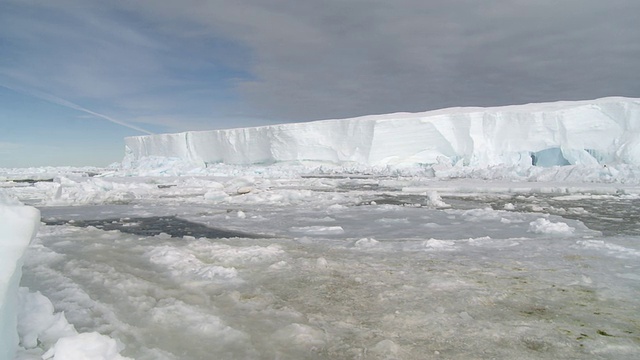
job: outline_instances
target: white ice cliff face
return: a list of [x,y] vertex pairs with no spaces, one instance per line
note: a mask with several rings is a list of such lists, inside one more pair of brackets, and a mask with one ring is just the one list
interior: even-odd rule
[[14,358],[18,344],[17,319],[18,297],[18,288],[21,277],[23,256],[30,242],[36,233],[40,222],[40,212],[35,208],[23,205],[0,191],[0,360],[9,360]]
[[483,167],[495,165],[549,166],[573,164],[585,165],[619,163],[640,165],[640,99],[612,97],[588,101],[560,102],[486,108],[454,108],[418,113],[401,113],[258,127],[129,137],[125,139],[128,160],[139,160],[146,157],[173,157],[201,164],[213,163],[248,164],[300,161],[317,161],[337,163],[356,163],[373,166],[449,163]]

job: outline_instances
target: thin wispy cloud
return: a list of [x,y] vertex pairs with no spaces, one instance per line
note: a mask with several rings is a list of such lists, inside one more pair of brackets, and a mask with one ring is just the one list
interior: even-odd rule
[[140,127],[111,117],[88,109],[69,101],[50,94],[45,93],[37,90],[29,90],[22,88],[16,88],[0,84],[1,86],[10,90],[18,92],[55,104],[63,106],[67,108],[79,111],[97,118],[99,118],[124,127],[150,135],[154,133]]
[[3,153],[9,151],[14,151],[20,149],[24,147],[24,145],[17,143],[2,141],[0,141],[0,153]]

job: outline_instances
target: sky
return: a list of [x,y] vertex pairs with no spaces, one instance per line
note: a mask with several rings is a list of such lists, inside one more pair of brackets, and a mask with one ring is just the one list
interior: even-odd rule
[[445,1],[427,0],[227,0],[109,0],[1,0],[0,5],[0,167],[108,165],[124,157],[124,137],[159,133],[255,126],[396,112],[413,112],[460,106],[493,106],[562,100],[585,100],[608,96],[640,97],[640,0],[449,0]]

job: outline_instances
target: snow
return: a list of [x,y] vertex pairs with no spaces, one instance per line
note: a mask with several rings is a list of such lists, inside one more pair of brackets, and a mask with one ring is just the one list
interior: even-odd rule
[[174,277],[191,279],[195,278],[197,279],[214,280],[218,279],[229,280],[237,278],[238,273],[236,269],[232,267],[216,266],[209,266],[198,259],[195,255],[190,252],[181,251],[172,247],[156,247],[147,254],[151,263],[163,266],[169,269]]
[[28,288],[21,287],[18,292],[19,299],[18,316],[18,330],[21,350],[17,358],[23,358],[30,354],[39,354],[38,347],[44,347],[49,349],[39,358],[58,360],[90,359],[97,360],[126,360],[118,353],[122,350],[115,340],[96,332],[84,333],[79,334],[66,318],[63,312],[55,313],[54,307],[50,300],[39,292],[30,292]]
[[61,360],[83,359],[90,360],[124,360],[128,358],[120,356],[118,347],[116,341],[92,331],[91,333],[85,333],[70,337],[66,337],[59,339],[53,347],[42,356],[42,359]]
[[[16,359],[156,359],[263,358],[480,359],[503,358],[534,359],[607,359],[640,358],[638,338],[640,275],[640,166],[637,162],[638,99],[609,98],[586,102],[570,102],[485,109],[450,109],[422,114],[396,114],[345,120],[199,133],[174,134],[127,139],[130,152],[122,167],[84,168],[0,169],[1,212],[0,231],[8,232],[18,265],[24,262],[19,288],[19,266],[0,272],[12,282],[2,309],[14,322],[2,322],[8,343],[17,353]],[[39,208],[43,223],[29,245],[40,215],[32,206]],[[1,267],[7,263],[3,246]]]
[[21,287],[18,292],[20,305],[18,313],[19,322],[17,328],[20,339],[20,346],[26,349],[31,349],[37,347],[39,342],[49,347],[55,344],[60,337],[72,336],[77,334],[73,326],[68,323],[63,313],[55,313],[54,307],[50,300],[44,296],[39,292],[31,293],[27,288]]
[[572,235],[575,229],[563,222],[552,222],[544,218],[540,218],[530,223],[529,230],[534,233],[541,234]]
[[17,296],[23,258],[25,252],[31,240],[35,235],[39,224],[40,214],[37,209],[23,205],[0,189],[0,360],[13,359],[18,342],[17,327],[17,309],[19,305]]
[[259,127],[130,137],[125,139],[127,152],[126,165],[132,167],[156,161],[162,157],[179,159],[203,166],[216,163],[239,164],[268,164],[276,162],[307,161],[335,163],[352,163],[373,166],[389,165],[399,167],[423,164],[446,166],[458,163],[476,167],[486,167],[494,165],[523,166],[537,165],[544,167],[559,165],[640,164],[640,99],[612,97],[588,101],[562,102],[488,108],[456,108],[418,113],[402,113]]
[[119,355],[120,349],[114,340],[95,332],[79,334],[67,320],[64,313],[56,313],[50,300],[38,292],[32,293],[26,288],[18,287],[22,273],[23,257],[30,243],[35,236],[40,225],[40,211],[33,207],[25,206],[2,190],[0,196],[0,268],[0,359],[13,360],[16,356],[25,358],[32,350],[41,347],[49,350],[41,357],[45,359],[69,360],[76,359],[119,360],[127,359]]
[[[566,182],[550,176],[548,182],[442,178],[411,175],[312,173],[294,164],[288,166],[222,166],[206,169],[215,173],[150,176],[132,176],[132,169],[106,170],[93,178],[68,172],[51,182],[5,188],[40,208],[44,220],[64,220],[59,225],[43,225],[26,255],[22,284],[32,291],[20,321],[22,343],[17,359],[80,356],[66,351],[85,351],[81,358],[206,359],[214,353],[223,358],[464,358],[568,359],[573,358],[636,358],[640,353],[633,322],[637,320],[640,246],[637,242],[640,188],[632,177],[615,182]],[[181,219],[212,227],[244,232],[253,237],[223,238],[175,234],[176,224],[168,223],[149,232],[129,232],[145,226],[144,218],[177,215]],[[95,222],[96,218],[120,227],[109,230]],[[207,196],[212,190],[225,196]],[[84,220],[92,220],[91,226],[83,227]],[[36,347],[27,349],[37,336]]]
[[344,232],[343,228],[339,226],[308,226],[304,227],[292,227],[291,230],[293,232],[308,234],[315,235],[319,235],[326,234],[324,235],[333,234],[343,234]]

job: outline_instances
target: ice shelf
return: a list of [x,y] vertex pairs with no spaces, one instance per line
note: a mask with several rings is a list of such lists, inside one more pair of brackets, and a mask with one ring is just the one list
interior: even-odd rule
[[251,164],[296,161],[318,161],[336,163],[355,163],[374,166],[448,163],[482,167],[497,165],[549,166],[573,164],[587,165],[617,163],[640,165],[640,99],[609,97],[590,101],[557,102],[485,108],[454,108],[418,113],[400,113],[257,127],[151,135],[126,138],[126,161],[133,161],[148,157],[172,157],[204,165],[212,163]]

